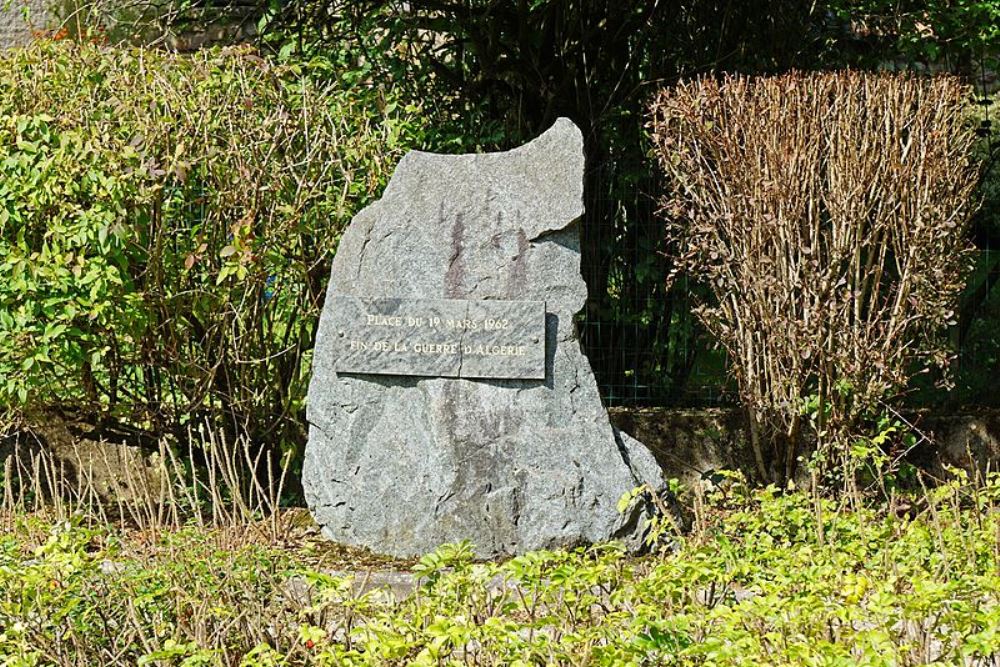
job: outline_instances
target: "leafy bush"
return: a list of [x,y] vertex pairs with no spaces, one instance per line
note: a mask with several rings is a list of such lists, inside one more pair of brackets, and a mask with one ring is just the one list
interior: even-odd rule
[[716,300],[698,311],[699,317],[727,350],[743,402],[748,408],[760,476],[779,480],[793,477],[801,434],[810,426],[824,455],[829,444],[841,459],[888,399],[905,389],[911,372],[947,364],[949,354],[941,333],[952,320],[969,268],[967,229],[978,172],[971,154],[976,135],[967,104],[968,90],[953,79],[854,73],[833,73],[753,79],[738,77],[693,80],[662,92],[653,106],[653,126],[661,164],[673,181],[665,204],[681,268],[710,287]]
[[192,56],[64,42],[48,42],[0,56],[0,408],[19,413],[57,404],[163,431],[182,429],[186,420],[207,418],[230,429],[248,428],[255,437],[292,445],[301,441],[308,360],[332,252],[350,216],[379,191],[400,154],[419,139],[418,109],[398,107],[387,93],[368,88],[319,86],[311,78],[324,64],[273,66],[246,49],[203,52]]
[[154,541],[66,523],[49,526],[26,520],[0,539],[0,665],[156,664],[163,665],[638,665],[993,665],[1000,652],[1000,475],[971,485],[960,479],[886,511],[850,510],[804,493],[777,494],[773,489],[751,491],[737,478],[704,495],[692,533],[658,556],[632,560],[613,544],[569,552],[534,552],[503,563],[474,562],[470,545],[445,545],[412,567],[420,583],[415,593],[400,601],[383,590],[359,590],[368,576],[333,574],[315,566],[312,548],[295,552],[257,545],[226,548],[217,536],[190,529]]

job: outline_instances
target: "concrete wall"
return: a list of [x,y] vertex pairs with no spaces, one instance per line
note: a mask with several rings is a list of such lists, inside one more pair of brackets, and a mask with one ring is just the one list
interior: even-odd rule
[[52,0],[12,0],[6,8],[7,0],[0,0],[0,49],[4,49],[24,45],[32,40],[36,31],[44,30],[50,27],[51,13],[48,8],[52,5]]

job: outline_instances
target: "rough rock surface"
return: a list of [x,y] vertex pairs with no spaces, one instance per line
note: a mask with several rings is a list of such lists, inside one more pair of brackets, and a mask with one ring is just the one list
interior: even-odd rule
[[308,409],[310,428],[303,479],[308,504],[326,536],[334,540],[398,556],[420,555],[443,543],[469,539],[484,557],[619,538],[637,548],[644,526],[641,507],[622,517],[615,508],[620,495],[642,482],[660,484],[659,466],[644,445],[612,429],[588,362],[579,345],[574,318],[585,304],[586,288],[579,271],[579,222],[582,212],[584,158],[580,130],[564,118],[531,143],[505,153],[452,156],[413,152],[402,159],[381,200],[359,213],[344,234],[334,260],[326,302],[340,296],[546,301],[546,380],[475,380],[334,373],[329,312],[323,314],[317,338]]

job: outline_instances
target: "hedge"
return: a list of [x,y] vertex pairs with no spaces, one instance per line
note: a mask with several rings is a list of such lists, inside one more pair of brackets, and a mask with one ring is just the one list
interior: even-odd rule
[[244,430],[253,437],[292,446],[303,441],[303,401],[309,373],[309,357],[331,256],[351,215],[379,192],[398,157],[422,136],[420,109],[397,104],[391,90],[316,82],[338,80],[322,63],[274,65],[243,48],[180,55],[134,48],[48,41],[0,56],[0,409],[8,420],[39,413],[54,406],[162,432],[205,419]]

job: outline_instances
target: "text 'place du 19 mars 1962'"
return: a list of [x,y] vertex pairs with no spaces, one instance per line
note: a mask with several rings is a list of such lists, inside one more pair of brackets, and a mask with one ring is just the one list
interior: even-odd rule
[[537,301],[526,301],[378,298],[336,296],[333,305],[333,343],[336,349],[335,370],[340,373],[428,376],[473,378],[545,379],[545,303]]

